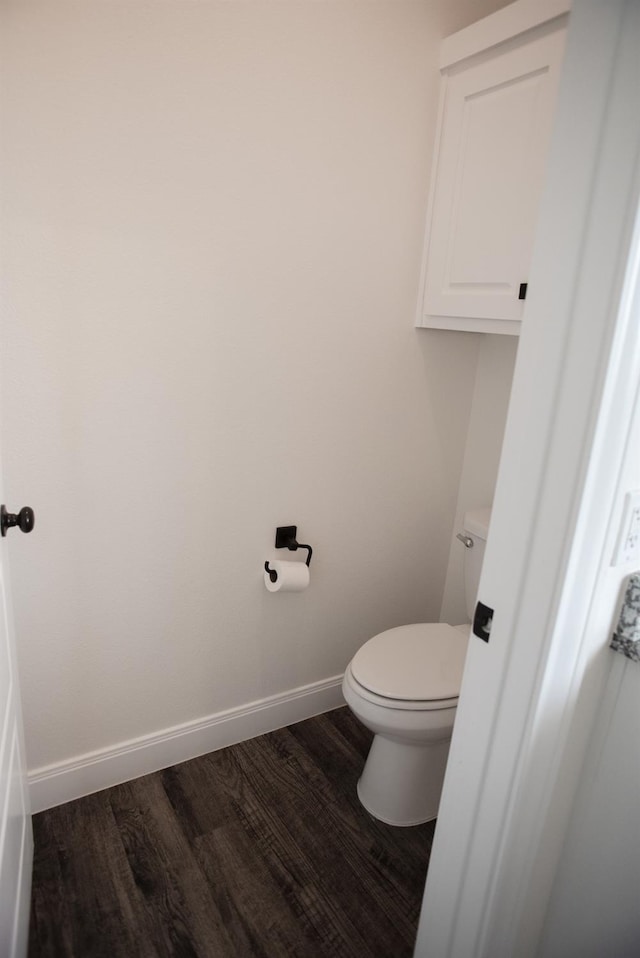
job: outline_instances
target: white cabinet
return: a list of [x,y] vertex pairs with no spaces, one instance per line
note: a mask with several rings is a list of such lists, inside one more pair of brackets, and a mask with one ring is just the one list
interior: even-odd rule
[[443,50],[441,106],[427,228],[419,326],[440,328],[518,334],[522,316],[537,217],[551,132],[566,30],[566,16],[555,16],[510,36],[503,35],[517,25],[530,23],[526,13],[534,8],[534,19],[563,5],[520,1],[444,41]]

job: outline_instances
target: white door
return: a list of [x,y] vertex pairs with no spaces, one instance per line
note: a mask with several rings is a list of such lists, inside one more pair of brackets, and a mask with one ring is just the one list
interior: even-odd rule
[[[0,712],[2,716],[0,735],[0,954],[3,958],[20,958],[26,954],[27,948],[33,845],[28,799],[21,711],[16,662],[8,569],[7,537],[0,537]],[[20,535],[15,529],[10,535]]]
[[425,281],[424,313],[433,316],[521,320],[523,305],[519,286],[528,283],[534,236],[551,133],[566,32],[563,26],[544,36],[495,49],[446,76],[435,186],[433,193]]

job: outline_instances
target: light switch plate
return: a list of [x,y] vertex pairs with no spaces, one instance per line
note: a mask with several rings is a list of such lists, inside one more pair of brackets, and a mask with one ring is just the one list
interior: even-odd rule
[[625,501],[618,540],[612,564],[616,566],[626,564],[633,561],[640,561],[640,489],[627,493]]

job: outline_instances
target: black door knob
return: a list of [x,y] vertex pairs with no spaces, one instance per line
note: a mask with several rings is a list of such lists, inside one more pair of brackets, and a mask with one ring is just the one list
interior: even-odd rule
[[7,529],[17,525],[23,533],[28,533],[32,531],[35,521],[34,511],[29,507],[23,507],[18,514],[12,514],[7,512],[6,508],[3,503],[0,507],[0,533],[3,538],[7,535]]

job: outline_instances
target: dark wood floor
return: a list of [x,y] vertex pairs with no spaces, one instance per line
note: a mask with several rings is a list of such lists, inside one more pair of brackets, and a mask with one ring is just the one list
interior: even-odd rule
[[355,788],[371,738],[344,708],[61,806],[34,816],[35,852],[29,958],[69,956],[76,958],[144,958],[170,955],[188,958],[320,958],[327,955],[359,958],[400,958],[411,955],[433,834],[434,824],[402,829],[385,826],[369,816],[358,803]]

